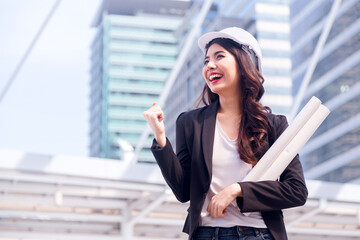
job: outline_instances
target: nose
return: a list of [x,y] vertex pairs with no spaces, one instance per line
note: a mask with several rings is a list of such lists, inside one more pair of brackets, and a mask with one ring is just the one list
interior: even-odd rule
[[216,66],[213,61],[211,61],[209,60],[206,66],[207,67],[207,71],[208,70],[216,68]]

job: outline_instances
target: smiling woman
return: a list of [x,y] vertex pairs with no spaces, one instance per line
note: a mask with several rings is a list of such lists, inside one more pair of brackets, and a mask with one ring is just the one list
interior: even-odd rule
[[[240,136],[238,143],[239,154],[241,154],[244,161],[253,164],[257,159],[248,149],[252,149],[253,153],[258,152],[266,133],[267,123],[267,117],[266,112],[270,112],[270,109],[261,105],[259,101],[264,93],[263,82],[263,78],[251,60],[250,54],[247,54],[236,42],[231,39],[223,38],[215,38],[208,43],[206,47],[206,53],[203,71],[203,76],[206,82],[203,91],[201,95],[201,99],[205,105],[213,102],[213,99],[219,100],[221,104],[217,117],[223,127],[228,135],[233,135]],[[205,95],[211,96],[207,103],[204,99]],[[221,78],[213,78],[220,74]],[[227,108],[229,104],[234,106]],[[251,147],[251,144],[258,147]],[[249,126],[252,126],[250,130]]]
[[280,181],[241,182],[288,125],[285,116],[274,115],[268,107],[261,105],[260,100],[264,94],[263,79],[261,72],[261,50],[255,38],[243,29],[233,27],[217,32],[208,33],[200,37],[198,43],[205,56],[202,74],[205,81],[203,90],[198,100],[198,107],[202,102],[206,106],[184,113],[178,117],[176,135],[176,155],[173,151],[171,144],[165,135],[164,116],[160,106],[155,104],[143,114],[155,134],[152,150],[165,179],[179,201],[184,202],[190,201],[189,213],[184,228],[192,240],[206,240],[215,239],[224,240],[253,239],[287,239],[281,209],[302,205],[306,202],[307,194],[302,168],[297,155],[280,176]]
[[[207,53],[204,62],[203,75],[208,87],[212,90],[210,91],[219,95],[219,96],[230,95],[236,96],[240,93],[237,91],[237,87],[239,76],[239,71],[237,63],[235,57],[228,51],[219,44],[215,43],[216,44],[212,44]],[[226,93],[223,91],[233,91],[233,93],[230,92]]]

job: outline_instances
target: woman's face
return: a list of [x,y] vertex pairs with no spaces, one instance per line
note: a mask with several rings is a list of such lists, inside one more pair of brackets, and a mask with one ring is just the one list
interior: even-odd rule
[[240,78],[240,73],[238,65],[234,56],[219,44],[215,43],[209,47],[204,60],[204,65],[202,73],[205,80],[208,86],[212,92],[221,95],[226,96],[230,96],[233,94],[239,94],[239,88],[238,82]]

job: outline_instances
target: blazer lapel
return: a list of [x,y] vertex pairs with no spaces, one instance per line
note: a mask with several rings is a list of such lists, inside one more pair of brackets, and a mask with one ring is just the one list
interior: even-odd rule
[[202,146],[203,154],[208,173],[209,173],[210,179],[212,175],[212,164],[213,146],[215,129],[216,117],[219,102],[217,100],[216,102],[210,105],[209,106],[204,114],[204,121],[202,129]]

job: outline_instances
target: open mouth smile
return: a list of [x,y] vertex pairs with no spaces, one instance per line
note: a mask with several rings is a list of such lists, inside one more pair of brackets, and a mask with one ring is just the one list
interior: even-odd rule
[[211,74],[209,78],[210,82],[214,84],[215,83],[219,81],[223,76],[223,75],[217,73],[215,74]]

